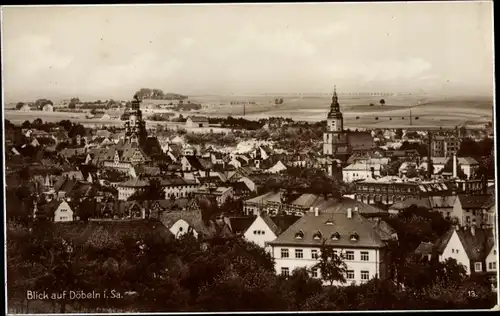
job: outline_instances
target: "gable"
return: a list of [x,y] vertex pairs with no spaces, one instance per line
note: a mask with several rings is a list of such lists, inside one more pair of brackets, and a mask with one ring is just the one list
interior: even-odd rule
[[489,262],[496,262],[497,258],[496,252],[497,248],[495,244],[490,251],[487,257],[486,256],[486,261]]
[[62,210],[66,210],[68,212],[72,214],[73,212],[71,208],[68,203],[64,201],[65,202],[61,202],[61,203],[58,207],[56,211],[56,213],[58,213],[62,211]]
[[252,236],[254,236],[254,231],[257,230],[261,230],[265,232],[265,234],[263,235],[272,236],[272,238],[276,238],[277,237],[271,229],[266,223],[263,219],[262,217],[258,216],[246,231],[244,234],[246,238],[251,239]]
[[457,260],[457,262],[463,264],[466,268],[468,272],[470,268],[470,260],[464,246],[461,241],[456,231],[454,231],[449,240],[443,252],[441,257],[442,261],[443,261],[449,258],[453,258]]
[[191,231],[196,238],[198,236],[198,232],[190,225],[185,220],[181,219],[179,219],[171,226],[169,230],[176,237],[177,237],[186,233],[191,233]]

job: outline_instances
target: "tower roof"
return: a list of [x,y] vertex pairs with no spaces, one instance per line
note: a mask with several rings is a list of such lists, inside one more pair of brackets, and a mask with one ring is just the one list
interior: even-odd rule
[[336,86],[334,86],[334,88],[332,98],[332,102],[330,107],[330,111],[328,114],[328,118],[342,118],[342,114],[340,110],[340,106],[338,100],[338,98],[336,90]]

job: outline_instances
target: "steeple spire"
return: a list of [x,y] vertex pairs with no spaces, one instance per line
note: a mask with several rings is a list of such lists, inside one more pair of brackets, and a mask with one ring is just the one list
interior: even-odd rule
[[332,97],[332,101],[330,109],[330,112],[328,113],[328,117],[331,118],[335,117],[340,118],[342,115],[340,111],[340,107],[336,90],[336,85],[334,85],[333,93]]

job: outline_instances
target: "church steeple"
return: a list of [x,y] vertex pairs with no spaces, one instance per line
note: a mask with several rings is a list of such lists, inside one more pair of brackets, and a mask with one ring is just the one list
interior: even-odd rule
[[340,107],[336,90],[336,86],[334,86],[334,88],[332,98],[332,102],[330,107],[330,111],[328,114],[328,118],[342,118],[342,114],[340,111]]

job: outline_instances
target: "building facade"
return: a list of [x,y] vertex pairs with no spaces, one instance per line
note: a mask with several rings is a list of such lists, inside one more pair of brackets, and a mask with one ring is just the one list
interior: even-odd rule
[[[287,276],[291,274],[296,268],[312,268],[312,277],[322,279],[321,272],[313,267],[319,262],[322,244],[332,248],[338,255],[342,256],[347,267],[346,284],[334,282],[333,285],[347,285],[364,283],[376,277],[381,278],[387,277],[388,270],[388,259],[385,241],[387,237],[381,235],[359,214],[348,209],[346,213],[319,213],[307,214],[291,226],[276,239],[268,243],[271,249],[271,253],[276,263],[276,273]],[[329,284],[328,280],[323,280],[324,284]]]

